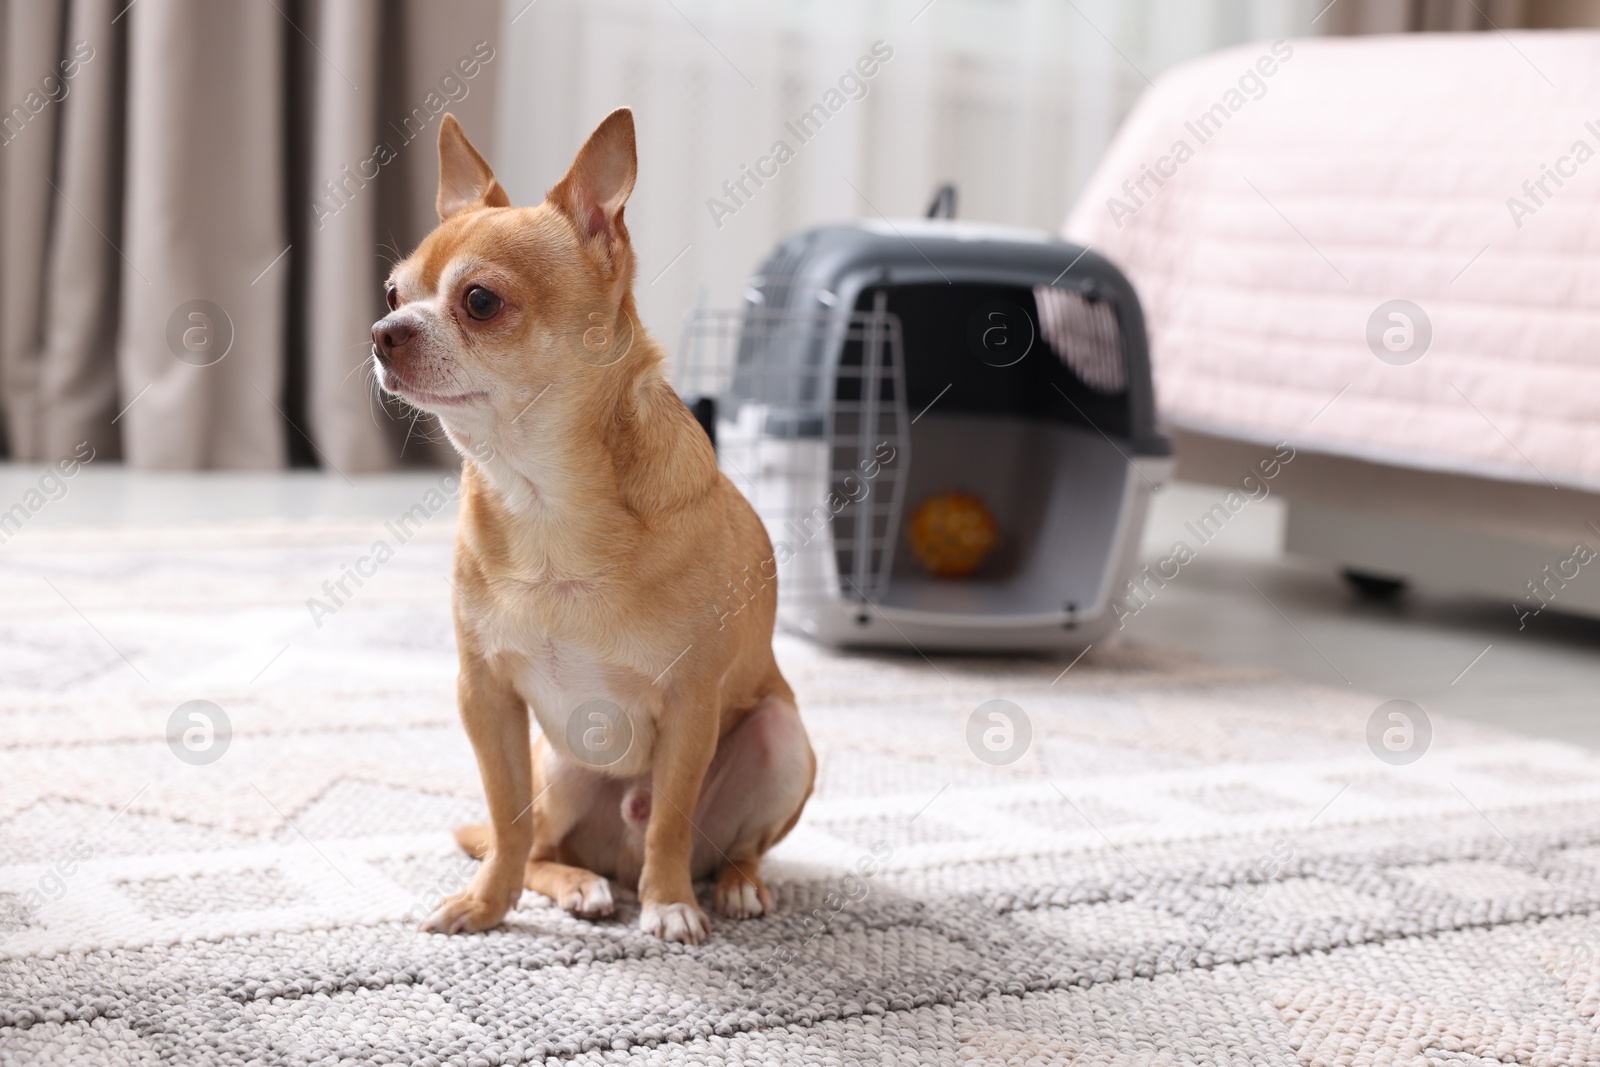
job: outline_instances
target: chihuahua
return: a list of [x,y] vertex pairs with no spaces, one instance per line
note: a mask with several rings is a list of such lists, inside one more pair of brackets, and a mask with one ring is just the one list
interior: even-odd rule
[[[794,826],[812,789],[816,762],[791,691],[771,652],[776,587],[766,583],[738,614],[718,611],[718,596],[744,573],[771,563],[772,545],[755,511],[719,468],[708,437],[663,375],[663,350],[638,327],[632,288],[636,261],[623,215],[638,169],[632,112],[619,108],[604,119],[540,206],[517,209],[452,114],[442,116],[437,228],[391,274],[385,289],[389,313],[372,327],[374,367],[382,389],[437,417],[464,462],[452,581],[460,715],[475,751],[491,822],[455,831],[462,848],[484,860],[466,889],[446,899],[423,925],[435,932],[481,931],[499,924],[526,886],[580,917],[613,913],[612,881],[638,892],[641,930],[666,940],[697,944],[710,930],[693,882],[714,877],[715,910],[734,919],[771,913],[774,900],[759,874],[761,856]],[[541,733],[530,745],[530,708]]]

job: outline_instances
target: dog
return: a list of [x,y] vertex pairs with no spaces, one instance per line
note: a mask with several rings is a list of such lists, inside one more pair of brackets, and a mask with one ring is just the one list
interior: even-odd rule
[[[636,260],[623,215],[638,172],[632,112],[624,107],[606,116],[538,207],[516,208],[452,114],[443,115],[439,135],[438,227],[392,271],[385,288],[389,312],[372,327],[374,369],[383,390],[436,417],[463,459],[459,528],[452,574],[459,712],[477,758],[491,823],[456,829],[457,842],[483,861],[466,889],[444,900],[422,927],[450,934],[494,928],[528,887],[576,915],[595,918],[615,913],[611,881],[637,891],[642,931],[668,941],[695,944],[710,932],[693,883],[714,877],[714,908],[731,919],[768,914],[774,899],[758,873],[762,855],[793,828],[812,790],[817,764],[792,693],[772,654],[776,583],[765,583],[736,614],[719,609],[720,598],[751,569],[772,566],[772,545],[754,509],[718,467],[710,440],[663,375],[664,351],[638,327],[632,288]],[[530,745],[530,708],[541,733]]]

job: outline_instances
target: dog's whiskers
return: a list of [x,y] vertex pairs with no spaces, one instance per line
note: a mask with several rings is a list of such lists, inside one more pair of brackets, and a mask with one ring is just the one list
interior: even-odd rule
[[342,385],[348,382],[349,378],[353,376],[357,370],[365,368],[370,371],[372,368],[372,360],[368,359],[364,359],[354,365],[341,384]]
[[367,394],[369,402],[369,417],[376,430],[382,431],[382,426],[378,421],[376,413],[373,409],[373,400],[377,399],[381,407],[383,403],[382,393],[375,376],[369,378]]
[[422,414],[421,410],[414,409],[399,455],[403,459],[407,447],[412,433],[415,429],[417,420]]

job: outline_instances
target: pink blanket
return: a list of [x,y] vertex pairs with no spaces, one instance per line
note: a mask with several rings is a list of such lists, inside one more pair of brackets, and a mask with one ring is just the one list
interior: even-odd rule
[[1216,54],[1169,71],[1141,98],[1072,212],[1062,232],[1118,263],[1136,284],[1148,318],[1160,409],[1172,425],[1411,466],[1600,489],[1600,32],[1488,33],[1265,42]]

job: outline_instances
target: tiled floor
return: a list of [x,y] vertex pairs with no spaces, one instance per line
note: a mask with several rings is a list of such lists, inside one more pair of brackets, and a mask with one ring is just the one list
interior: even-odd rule
[[[1227,663],[1264,667],[1334,685],[1348,684],[1386,699],[1403,696],[1427,708],[1527,733],[1600,746],[1600,622],[1545,612],[1520,632],[1510,605],[1449,595],[1448,591],[1417,590],[1392,607],[1359,602],[1329,569],[1284,558],[1280,550],[1283,511],[1270,498],[1240,513],[1214,541],[1125,626],[1127,634],[1152,643],[1186,648]],[[390,518],[407,509],[440,480],[441,471],[343,479],[309,472],[198,474],[127,472],[108,466],[85,468],[29,520],[30,524],[160,523],[321,515]],[[1144,542],[1147,557],[1156,558],[1177,538],[1184,518],[1202,512],[1220,493],[1209,487],[1178,484],[1163,491],[1152,513]],[[40,470],[0,465],[0,513],[39,485]]]

